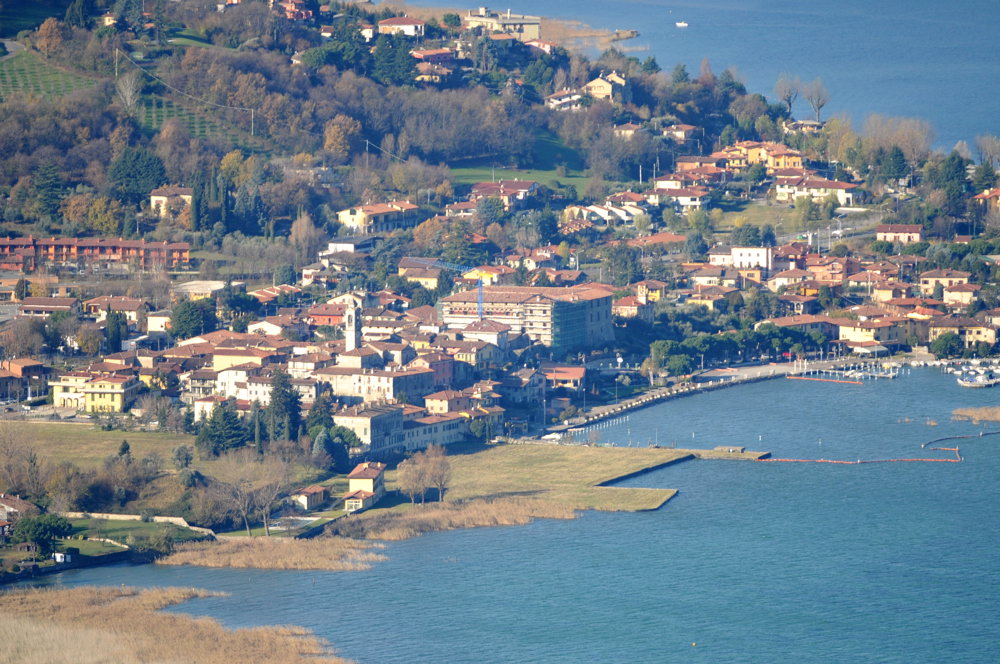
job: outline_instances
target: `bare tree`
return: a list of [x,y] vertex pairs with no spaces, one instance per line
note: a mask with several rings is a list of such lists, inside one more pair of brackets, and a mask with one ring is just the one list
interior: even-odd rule
[[802,86],[801,80],[797,77],[793,78],[786,73],[782,73],[776,82],[774,90],[776,95],[787,107],[789,117],[792,113],[793,105],[799,94]]
[[259,468],[259,479],[255,497],[256,506],[264,525],[266,535],[270,537],[270,515],[289,481],[291,472],[289,464],[277,457],[267,457],[257,461]]
[[142,74],[137,68],[118,78],[116,85],[116,95],[125,113],[130,117],[135,115],[142,92]]
[[399,490],[410,498],[411,503],[415,503],[417,496],[420,496],[422,504],[429,486],[429,481],[426,465],[423,461],[424,453],[417,453],[412,457],[400,463],[397,469],[397,483]]
[[829,102],[830,95],[828,90],[820,77],[805,85],[802,91],[804,96],[810,104],[814,111],[816,121],[819,122],[822,108]]
[[[212,486],[213,492],[223,503],[243,520],[248,536],[252,535],[249,519],[256,513],[268,514],[287,476],[287,466],[279,466],[280,461],[272,458],[260,459],[252,450],[242,449],[222,456],[215,465]],[[267,530],[269,522],[265,515],[265,529]]]
[[1000,138],[994,135],[988,134],[977,136],[975,140],[976,147],[979,154],[981,163],[989,163],[995,168],[1000,166]]
[[428,483],[437,489],[438,493],[438,500],[443,501],[446,489],[450,480],[451,472],[450,463],[446,455],[446,451],[444,447],[439,445],[430,445],[423,454],[423,463],[426,464]]

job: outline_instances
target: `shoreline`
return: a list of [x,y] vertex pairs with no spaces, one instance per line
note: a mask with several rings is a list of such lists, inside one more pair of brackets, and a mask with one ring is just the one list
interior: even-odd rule
[[[554,43],[571,52],[579,52],[596,49],[600,51],[638,36],[638,31],[632,30],[636,34],[626,37],[621,36],[628,33],[629,29],[615,30],[603,28],[595,28],[578,20],[562,19],[541,16],[541,40]],[[443,13],[455,13],[461,16],[470,10],[442,5],[419,3],[412,4],[404,0],[398,1],[385,0],[371,4],[375,9],[390,8],[427,21],[431,17],[439,18]],[[639,50],[648,50],[648,46],[642,47],[625,47],[618,49],[624,52]]]

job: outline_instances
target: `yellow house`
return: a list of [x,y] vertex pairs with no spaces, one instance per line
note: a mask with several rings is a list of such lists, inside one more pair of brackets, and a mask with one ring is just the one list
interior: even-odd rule
[[903,342],[905,337],[905,328],[892,321],[885,320],[877,321],[862,321],[844,320],[839,322],[839,339],[848,342],[860,342],[873,341],[882,344],[898,344]]
[[661,300],[669,289],[669,285],[664,282],[656,280],[643,280],[635,284],[636,291],[636,295],[641,301],[648,302],[657,302]]
[[84,410],[89,413],[102,413],[125,412],[137,398],[141,383],[133,376],[105,376],[91,380],[81,390],[84,396]]
[[344,497],[344,508],[348,513],[362,510],[371,507],[383,497],[385,492],[384,483],[384,472],[386,464],[378,462],[361,462],[348,476],[348,491]]
[[83,386],[94,378],[89,372],[69,372],[49,381],[49,388],[52,395],[54,406],[58,408],[73,408],[81,411],[84,405]]

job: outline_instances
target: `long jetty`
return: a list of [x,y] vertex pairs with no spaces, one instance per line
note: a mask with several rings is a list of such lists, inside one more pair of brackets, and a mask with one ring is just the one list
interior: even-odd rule
[[936,447],[929,449],[939,451],[951,451],[955,453],[955,458],[901,458],[883,459],[861,460],[802,459],[780,458],[761,458],[755,460],[761,462],[804,463],[819,463],[853,465],[879,463],[914,462],[947,463],[959,463],[964,460],[958,447]]

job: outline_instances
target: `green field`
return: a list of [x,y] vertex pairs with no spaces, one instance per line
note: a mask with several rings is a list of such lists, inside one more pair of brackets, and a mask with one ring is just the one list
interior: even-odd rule
[[727,201],[723,200],[718,207],[724,212],[722,222],[716,226],[716,231],[729,231],[736,227],[737,223],[741,221],[758,227],[767,224],[772,224],[779,233],[783,225],[787,232],[790,228],[795,211],[786,205],[778,204],[771,206],[752,201],[738,200]]
[[91,87],[95,84],[93,80],[64,72],[44,62],[38,54],[28,51],[22,51],[0,63],[0,99],[16,95],[34,94],[48,96],[62,96],[77,90]]
[[[478,182],[488,182],[501,179],[512,179],[533,180],[554,189],[559,185],[572,185],[581,193],[586,186],[589,178],[585,173],[585,164],[579,152],[568,147],[552,134],[545,133],[539,135],[535,140],[533,169],[514,169],[497,167],[488,159],[464,160],[450,163],[453,184],[474,184]],[[560,175],[556,170],[561,167],[564,174]]]
[[200,112],[192,110],[169,99],[158,95],[152,95],[143,97],[140,107],[138,119],[142,125],[154,131],[158,130],[168,119],[176,118],[185,124],[192,137],[199,138],[215,138],[225,140],[237,145],[249,144],[252,140],[241,132],[233,128],[214,121],[208,118]]
[[15,37],[20,31],[34,28],[41,24],[46,18],[51,17],[62,19],[71,0],[4,0],[0,5],[0,38]]
[[[175,541],[186,541],[204,539],[202,534],[192,530],[167,523],[101,519],[70,519],[73,529],[73,537],[80,535],[110,539],[119,542],[126,543],[130,536],[136,539],[146,539],[161,533],[167,533]],[[62,548],[66,546],[79,546],[75,542],[67,541]],[[108,545],[108,551],[115,550],[114,546]],[[80,553],[85,553],[82,548]]]
[[108,456],[116,454],[122,440],[128,440],[132,454],[137,459],[151,453],[157,453],[168,463],[174,447],[183,444],[194,445],[194,436],[181,434],[142,432],[102,431],[92,424],[24,421],[16,423],[17,431],[23,435],[40,457],[53,462],[69,461],[83,468],[99,467]]

